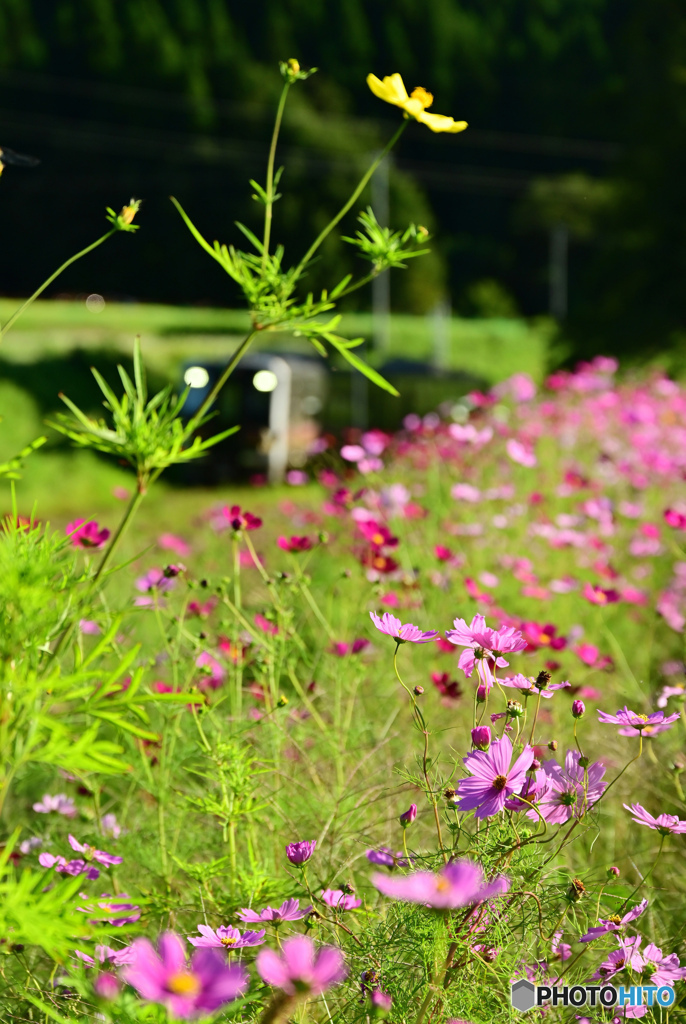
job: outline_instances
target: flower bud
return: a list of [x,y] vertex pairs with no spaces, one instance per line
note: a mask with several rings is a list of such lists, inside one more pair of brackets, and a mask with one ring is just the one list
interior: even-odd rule
[[477,703],[485,703],[487,698],[487,689],[484,684],[480,684],[477,689],[476,700]]
[[487,726],[477,726],[471,730],[472,743],[476,749],[484,751],[488,750],[491,742],[491,729]]
[[543,670],[538,673],[535,682],[536,687],[540,689],[545,689],[550,681],[551,679],[551,673],[545,670]]
[[287,858],[291,863],[297,866],[301,866],[307,862],[313,854],[316,846],[316,840],[311,841],[301,841],[288,844],[285,849]]
[[536,771],[541,769],[542,765],[541,761],[537,758],[534,758],[531,763],[529,771]]
[[283,707],[287,705],[288,703],[288,699],[285,695],[281,694],[278,699],[277,702],[277,706],[279,707]]
[[414,822],[417,816],[417,805],[411,804],[407,811],[400,815],[399,820],[401,825],[404,829]]
[[585,756],[581,756],[578,762],[579,766],[585,769],[589,766],[590,762],[590,758]]
[[372,1010],[375,1017],[383,1017],[390,1012],[392,1004],[392,997],[387,993],[380,990],[372,991],[370,998],[371,1002]]
[[551,740],[547,745],[549,750],[553,751],[553,752],[557,750],[558,746],[558,744],[556,740]]
[[120,983],[114,974],[103,972],[99,974],[94,983],[94,991],[100,998],[113,1001],[118,997],[121,988]]
[[414,694],[418,696],[423,694],[424,692],[424,688],[420,685],[418,685],[414,687]]
[[524,714],[524,709],[521,703],[515,700],[508,700],[507,705],[507,715],[511,718],[521,718]]
[[619,867],[615,866],[611,866],[607,868],[607,872],[608,878],[619,877],[621,873]]
[[575,719],[581,718],[584,714],[586,709],[583,701],[579,699],[575,699],[572,704],[572,714]]
[[297,74],[300,70],[300,66],[296,58],[292,58],[287,61],[288,68],[293,74]]

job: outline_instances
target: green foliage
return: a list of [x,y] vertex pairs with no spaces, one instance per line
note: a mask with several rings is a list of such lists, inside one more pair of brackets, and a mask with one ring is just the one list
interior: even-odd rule
[[374,276],[392,268],[406,268],[405,261],[414,257],[428,254],[430,250],[416,247],[429,240],[430,236],[427,230],[412,224],[404,231],[393,231],[389,228],[380,226],[372,209],[370,206],[357,217],[363,229],[357,231],[355,237],[343,237],[343,241],[348,242],[358,248],[361,257],[372,263]]
[[73,415],[58,414],[50,426],[70,439],[79,447],[98,450],[128,462],[136,471],[139,482],[145,484],[153,473],[159,473],[170,465],[187,462],[200,457],[211,447],[240,429],[235,427],[205,440],[196,436],[189,445],[190,436],[207,418],[185,423],[180,415],[188,391],[174,397],[171,384],[148,400],[145,370],[141,358],[139,338],[134,344],[134,381],[120,365],[119,372],[125,393],[120,400],[96,369],[93,374],[105,398],[104,406],[112,415],[112,427],[103,420],[94,420],[81,411],[67,396],[60,396]]

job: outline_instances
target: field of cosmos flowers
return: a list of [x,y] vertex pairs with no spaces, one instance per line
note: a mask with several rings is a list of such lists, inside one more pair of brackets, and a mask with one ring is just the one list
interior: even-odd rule
[[[262,239],[242,228],[254,252],[208,243],[176,203],[194,238],[243,291],[252,328],[191,420],[170,387],[149,398],[140,346],[135,344],[133,378],[120,369],[122,394],[97,375],[108,417],[96,421],[65,398],[69,412],[51,424],[75,444],[129,465],[136,477],[119,522],[83,510],[68,523],[49,523],[17,486],[0,532],[0,1013],[1,1022],[152,1024],[198,1019],[335,1024],[489,1024],[517,1019],[521,1010],[556,1021],[611,1021],[646,1015],[662,1022],[686,1020],[686,905],[683,867],[686,577],[686,390],[660,373],[618,379],[616,362],[605,357],[550,376],[541,389],[524,372],[426,416],[409,415],[393,437],[376,429],[316,439],[307,466],[290,470],[282,492],[257,487],[188,506],[187,496],[146,497],[165,468],[203,455],[218,439],[199,433],[222,386],[258,332],[291,331],[351,364],[384,389],[394,391],[336,332],[335,300],[423,252],[430,233],[419,225],[392,232],[366,211],[353,243],[371,271],[298,301],[295,289],[325,238],[360,198],[373,173],[409,122],[452,136],[467,123],[427,112],[434,97],[423,87],[407,93],[401,75],[367,79],[373,94],[404,112],[400,126],[297,266],[283,269],[284,247],[271,247],[272,208],[277,199],[276,141],[288,91],[311,76],[293,59],[280,65],[283,82],[264,186],[250,182],[266,212]],[[119,231],[134,233],[140,203],[133,200],[118,213],[108,209],[109,231],[64,264],[5,323],[2,334],[63,269]],[[0,469],[12,482],[35,443]]]
[[277,505],[268,489],[242,490],[250,508],[218,501],[145,546],[132,526],[117,557],[102,563],[117,524],[79,519],[58,529],[15,514],[6,516],[0,546],[2,602],[0,1020],[162,1022],[169,1020],[311,1021],[484,1024],[519,1018],[509,999],[512,982],[644,988],[643,1005],[546,1006],[529,1011],[552,1020],[683,1019],[686,970],[684,876],[684,626],[686,622],[686,389],[661,375],[617,379],[614,361],[598,358],[536,386],[524,373],[426,417],[410,416],[395,436],[375,430],[316,441],[306,470],[293,471]]

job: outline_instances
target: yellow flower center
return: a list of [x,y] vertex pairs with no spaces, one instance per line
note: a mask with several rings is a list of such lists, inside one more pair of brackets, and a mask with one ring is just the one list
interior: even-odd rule
[[443,892],[448,890],[451,888],[450,884],[448,880],[444,878],[439,878],[436,882],[436,890],[439,892]]
[[196,994],[200,991],[201,985],[199,979],[189,972],[184,971],[171,975],[167,980],[166,987],[169,992],[176,995],[187,995],[191,996]]
[[412,99],[418,100],[422,107],[422,109],[428,109],[433,104],[434,96],[423,87],[416,87],[410,95]]
[[493,781],[493,787],[498,791],[502,791],[507,784],[507,777],[503,775],[497,775]]
[[648,716],[644,714],[638,714],[636,717],[642,721],[645,722],[649,721],[648,720]]
[[237,939],[232,937],[222,937],[220,940],[223,946],[227,947],[232,946],[236,943]]
[[384,537],[381,533],[377,533],[373,534],[371,539],[374,544],[381,546],[384,542]]
[[613,915],[610,915],[608,919],[607,920],[612,923],[619,925],[621,922],[621,917],[617,914]]

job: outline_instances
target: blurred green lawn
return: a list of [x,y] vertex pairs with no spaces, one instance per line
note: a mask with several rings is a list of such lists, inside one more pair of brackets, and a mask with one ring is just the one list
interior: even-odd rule
[[[226,359],[248,328],[248,315],[243,311],[130,303],[107,303],[99,314],[90,311],[83,300],[36,301],[3,340],[0,355],[0,462],[12,456],[29,441],[42,434],[54,435],[44,424],[45,405],[35,399],[30,368],[35,368],[36,393],[54,395],[54,408],[60,408],[59,391],[70,392],[70,379],[52,379],[61,358],[82,349],[97,367],[99,350],[104,357],[130,357],[134,336],[140,333],[147,368],[164,380],[179,381],[181,365],[189,359]],[[106,512],[117,500],[112,497],[112,488],[132,486],[129,472],[88,452],[40,451],[28,460],[19,490],[21,510],[27,512],[36,501],[40,518],[63,519]],[[445,368],[466,371],[492,384],[516,371],[528,372],[539,381],[544,374],[554,328],[549,321],[504,320],[467,320],[451,318],[444,360]],[[389,356],[432,361],[436,328],[432,317],[400,315],[391,317]],[[344,314],[339,329],[347,337],[373,338],[372,314]],[[272,332],[257,340],[256,347],[313,352],[307,341]],[[0,299],[0,324],[6,321],[18,304],[18,300]],[[9,364],[21,365],[25,387],[8,378]],[[0,482],[6,493],[4,504],[9,507],[9,484]],[[186,495],[177,494],[177,501],[182,504]],[[189,503],[200,496],[192,491]],[[165,501],[161,501],[160,514],[164,515]],[[372,353],[371,362],[383,361]],[[162,484],[160,496],[169,492]]]

